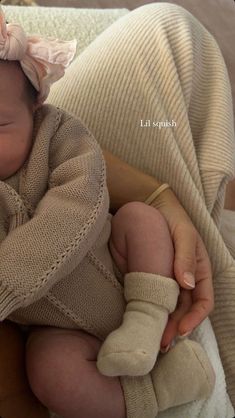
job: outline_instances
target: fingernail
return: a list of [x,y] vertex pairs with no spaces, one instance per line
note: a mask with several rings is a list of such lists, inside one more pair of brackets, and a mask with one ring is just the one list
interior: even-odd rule
[[165,353],[168,352],[171,345],[172,344],[169,344],[165,347],[163,347],[160,349],[161,353]]
[[195,288],[195,279],[192,273],[190,272],[186,272],[183,274],[184,280],[184,282],[192,288]]
[[189,331],[181,335],[178,335],[178,338],[181,339],[185,338],[186,337],[191,334],[191,331]]

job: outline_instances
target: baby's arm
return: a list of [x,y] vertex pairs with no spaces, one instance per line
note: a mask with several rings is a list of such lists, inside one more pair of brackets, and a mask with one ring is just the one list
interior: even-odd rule
[[39,203],[31,220],[11,231],[0,246],[0,317],[1,321],[18,308],[27,306],[47,294],[52,286],[67,275],[78,265],[95,242],[101,231],[107,217],[109,206],[109,197],[106,182],[106,169],[101,148],[95,139],[79,120],[63,113],[61,119],[58,130],[50,141],[50,170],[48,190]]

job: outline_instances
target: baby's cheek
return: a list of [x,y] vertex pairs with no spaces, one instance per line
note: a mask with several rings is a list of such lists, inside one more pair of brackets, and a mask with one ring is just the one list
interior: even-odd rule
[[27,140],[19,138],[19,136],[4,135],[4,137],[0,135],[0,173],[1,179],[9,177],[15,173],[22,166],[28,155],[31,145]]

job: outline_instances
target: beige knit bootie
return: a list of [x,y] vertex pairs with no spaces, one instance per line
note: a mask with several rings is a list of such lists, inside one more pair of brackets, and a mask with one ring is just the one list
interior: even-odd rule
[[176,307],[179,291],[179,286],[175,280],[156,274],[141,272],[130,272],[125,275],[124,280],[124,294],[127,304],[123,319],[122,325],[108,336],[102,345],[98,354],[97,361],[97,367],[101,373],[107,376],[120,376],[124,375],[133,376],[141,376],[148,373],[153,367],[159,352],[162,335],[168,320],[168,316]]
[[199,343],[188,339],[184,339],[176,344],[170,351],[165,354],[160,354],[155,366],[151,372],[152,379],[156,396],[159,411],[165,410],[171,407],[187,403],[196,400],[209,398],[214,388],[216,379],[214,371],[206,353]]
[[[208,398],[212,393],[215,383],[215,373],[203,348],[198,343],[187,339],[176,342],[176,345],[164,354],[160,353],[154,366],[150,373],[139,377],[127,376],[120,376],[120,382],[124,393],[126,409],[128,417],[143,418],[156,418],[159,412],[175,406],[182,405],[194,401]],[[173,417],[173,410],[171,415]]]

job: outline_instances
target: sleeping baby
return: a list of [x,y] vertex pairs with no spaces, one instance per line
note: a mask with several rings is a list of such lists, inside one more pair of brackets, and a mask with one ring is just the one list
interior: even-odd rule
[[[146,418],[155,418],[159,411],[198,399],[209,397],[214,387],[215,375],[207,355],[198,343],[186,338],[179,341],[165,354],[159,353],[161,339],[170,313],[175,310],[179,293],[179,286],[172,273],[173,246],[165,220],[156,209],[141,202],[132,202],[123,206],[113,216],[109,212],[109,196],[106,181],[106,165],[100,146],[80,119],[58,107],[44,103],[49,93],[51,85],[64,75],[65,68],[71,63],[76,51],[76,41],[65,41],[37,36],[27,36],[19,24],[6,23],[4,14],[0,8],[0,258],[0,321],[7,319],[28,328],[29,336],[26,352],[27,370],[31,388],[48,409],[55,408],[56,399],[40,399],[37,383],[37,376],[30,365],[39,357],[30,337],[31,330],[41,333],[42,344],[49,344],[50,334],[77,335],[82,345],[82,340],[98,348],[95,361],[86,361],[86,351],[77,355],[84,356],[83,366],[84,384],[93,389],[93,416],[91,411],[92,403],[86,405],[81,416],[98,418],[97,405],[120,403],[120,383],[123,390],[126,412],[121,411],[121,406],[112,412],[112,417],[131,417],[132,403],[144,377],[149,386],[143,394],[146,398]],[[64,370],[71,370],[70,387],[76,387],[69,358],[57,370],[60,382],[61,393],[65,393],[66,381]],[[71,391],[71,396],[63,400],[63,413],[66,418],[81,407]],[[50,380],[52,371],[44,363],[44,381]],[[70,339],[70,347],[77,351],[75,340]],[[103,418],[111,416],[107,406],[106,412],[102,411]],[[133,398],[129,391],[133,381]],[[5,418],[10,416],[2,414],[0,401],[0,415]],[[161,244],[156,255],[156,250],[159,240]],[[120,377],[119,387],[114,384]],[[1,340],[1,346],[9,343]],[[12,397],[8,397],[9,409]],[[108,389],[113,396],[107,397]]]

